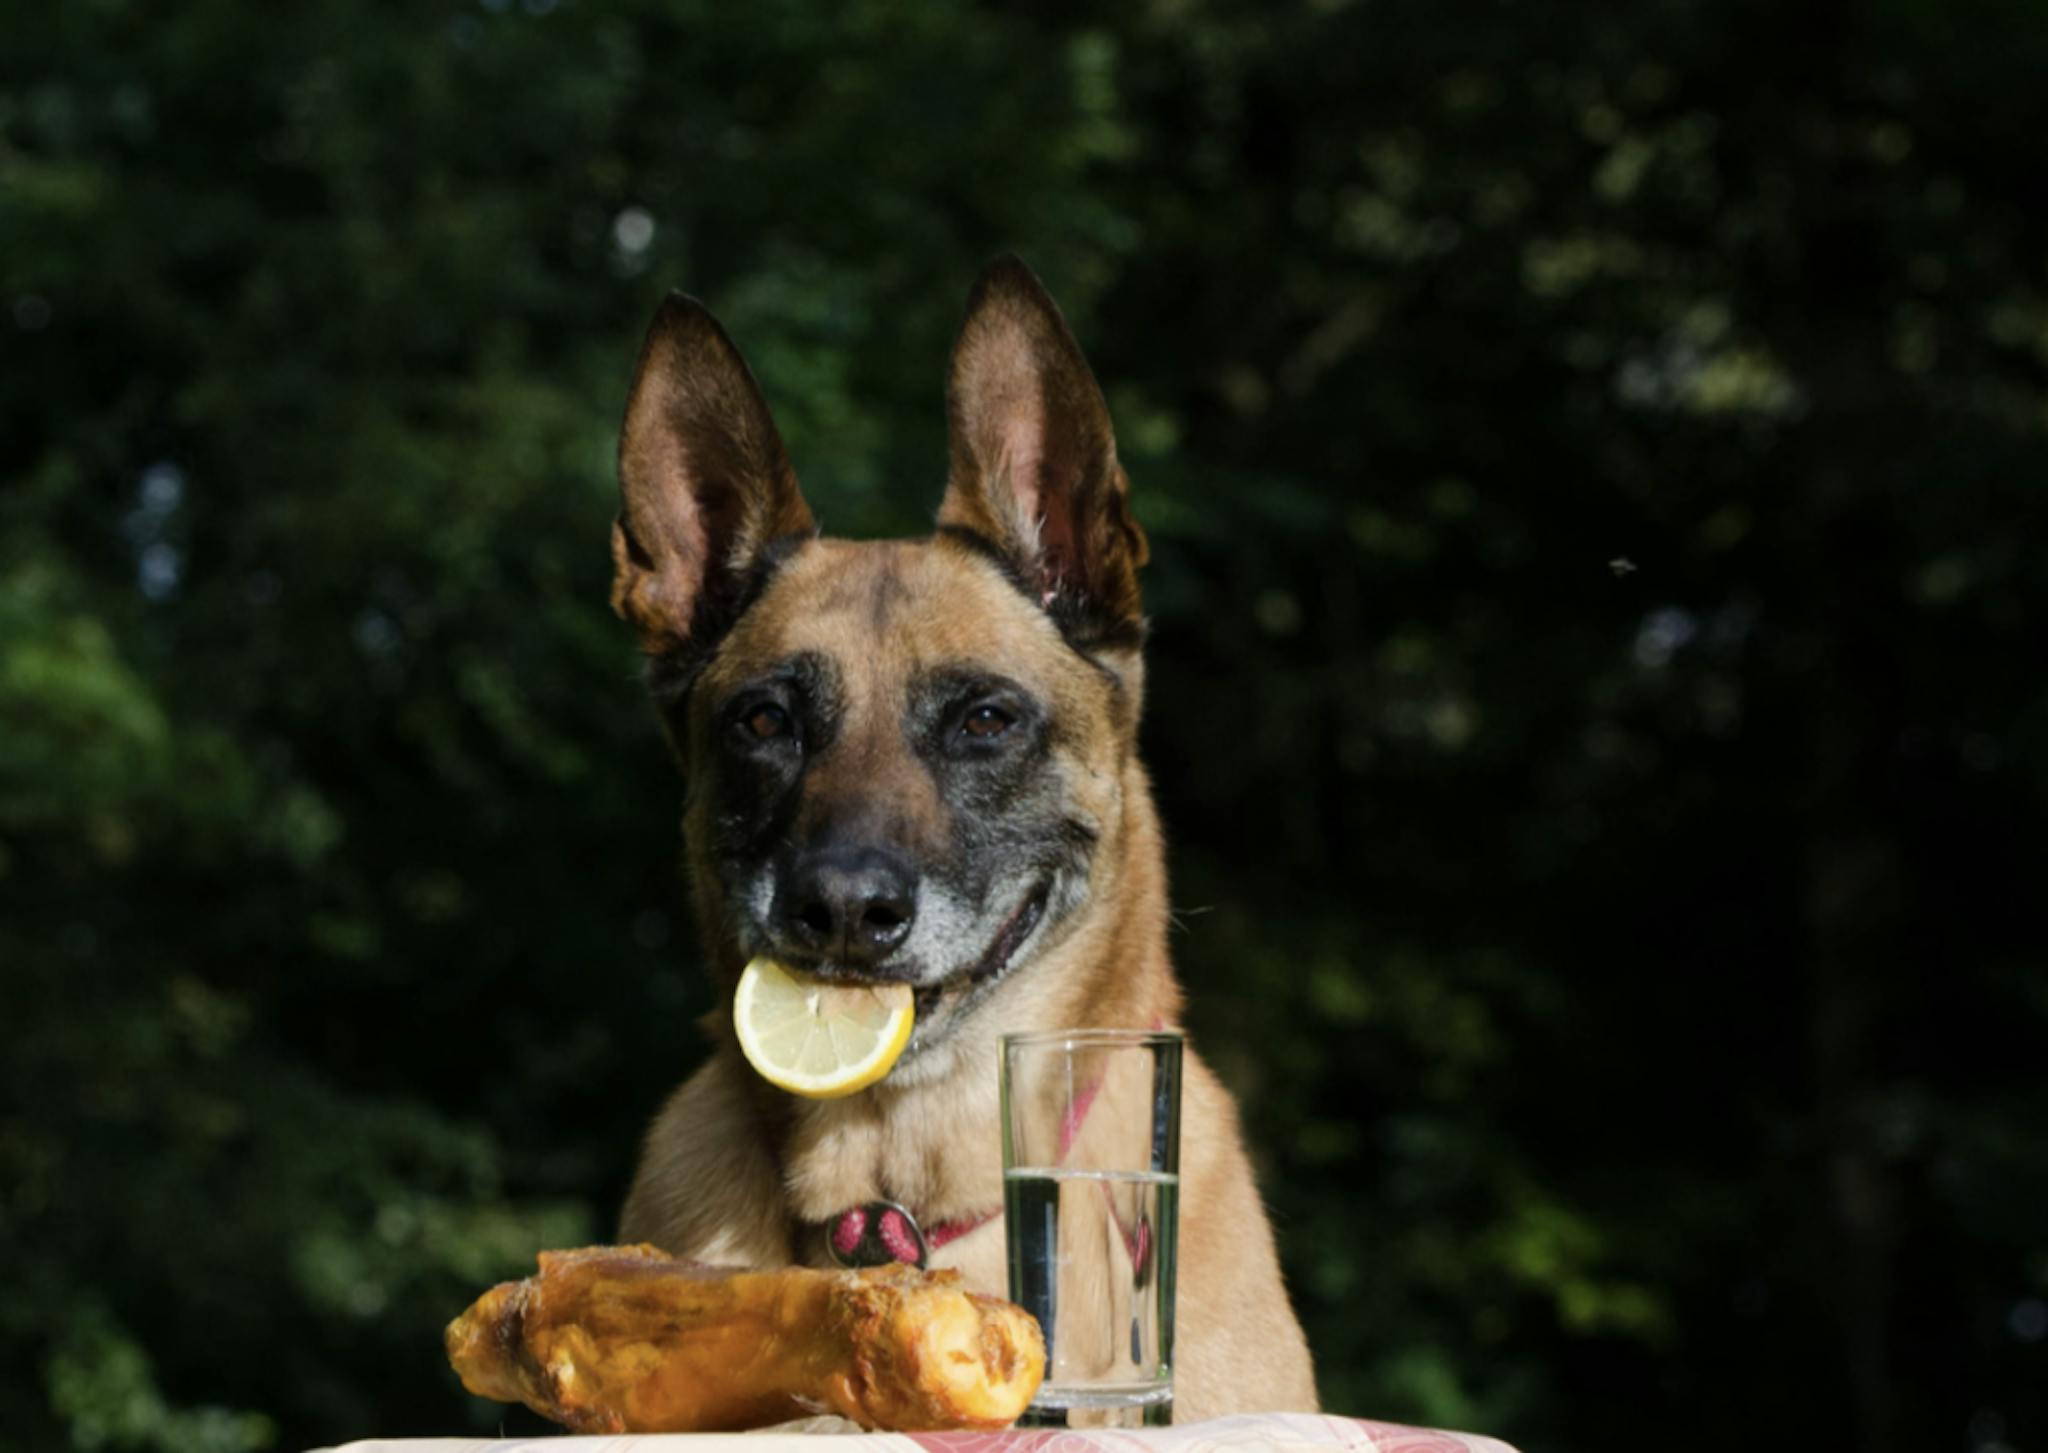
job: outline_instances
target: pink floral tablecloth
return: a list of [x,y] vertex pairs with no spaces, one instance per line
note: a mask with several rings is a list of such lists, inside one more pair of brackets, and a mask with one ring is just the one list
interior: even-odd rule
[[560,1436],[517,1440],[415,1439],[357,1441],[324,1453],[1213,1453],[1259,1450],[1264,1453],[1321,1453],[1325,1450],[1348,1450],[1352,1453],[1515,1453],[1507,1444],[1482,1436],[1316,1414],[1257,1414],[1140,1431],[1012,1430],[998,1433],[852,1434],[763,1433],[702,1435]]

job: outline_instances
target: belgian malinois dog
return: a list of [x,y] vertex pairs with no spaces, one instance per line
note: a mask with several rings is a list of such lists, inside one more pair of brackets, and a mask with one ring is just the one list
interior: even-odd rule
[[[915,989],[915,1033],[888,1077],[846,1099],[802,1100],[767,1085],[743,1061],[725,1010],[709,1016],[713,1055],[668,1101],[649,1132],[619,1234],[706,1262],[744,1266],[825,1265],[851,1208],[892,1201],[922,1223],[933,1265],[958,1267],[972,1287],[1003,1295],[1006,1281],[997,1073],[997,1037],[1013,1030],[1177,1024],[1183,997],[1169,963],[1162,836],[1136,744],[1143,685],[1139,570],[1147,555],[1101,391],[1054,301],[1022,262],[999,258],[973,287],[949,379],[950,474],[930,538],[864,543],[821,537],[754,378],[718,322],[695,300],[672,295],[651,323],[623,424],[613,606],[641,637],[650,689],[686,778],[685,849],[711,972],[728,999],[748,958],[762,953],[826,979],[907,981]],[[1184,1061],[1175,1414],[1181,1422],[1235,1411],[1315,1408],[1311,1356],[1288,1299],[1229,1093],[1192,1052]]]

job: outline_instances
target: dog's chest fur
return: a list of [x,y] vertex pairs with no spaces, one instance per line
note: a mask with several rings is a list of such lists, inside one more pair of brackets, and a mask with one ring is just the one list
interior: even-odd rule
[[[816,1226],[865,1201],[890,1200],[910,1208],[924,1225],[975,1218],[1000,1209],[1002,1201],[998,1086],[992,1052],[983,1074],[958,1070],[940,1080],[900,1090],[887,1087],[846,1100],[809,1103],[795,1107],[785,1148],[785,1185],[795,1220]],[[958,1146],[986,1147],[987,1155],[962,1155]]]

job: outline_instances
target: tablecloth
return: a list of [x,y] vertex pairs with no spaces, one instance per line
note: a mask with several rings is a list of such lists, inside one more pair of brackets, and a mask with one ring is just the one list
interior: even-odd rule
[[1515,1453],[1511,1446],[1489,1437],[1317,1414],[1247,1414],[1164,1428],[1135,1431],[1012,1430],[998,1433],[922,1433],[820,1434],[763,1432],[744,1434],[561,1436],[506,1440],[460,1439],[386,1439],[355,1441],[321,1453],[1226,1453],[1323,1453],[1332,1449],[1355,1453]]

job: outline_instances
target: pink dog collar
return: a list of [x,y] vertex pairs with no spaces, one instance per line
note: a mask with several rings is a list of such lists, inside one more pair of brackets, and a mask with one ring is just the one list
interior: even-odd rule
[[833,1257],[841,1266],[864,1267],[901,1263],[923,1268],[927,1265],[929,1253],[997,1218],[998,1212],[990,1211],[978,1216],[936,1223],[925,1229],[907,1208],[890,1201],[874,1201],[847,1210],[828,1222],[828,1242]]

